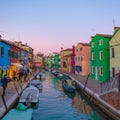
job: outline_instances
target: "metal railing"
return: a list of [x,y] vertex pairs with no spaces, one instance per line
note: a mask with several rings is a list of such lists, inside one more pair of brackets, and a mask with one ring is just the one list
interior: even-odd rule
[[115,88],[118,89],[118,77],[117,76],[114,78],[109,78],[111,79],[107,82],[101,82],[100,85],[100,92],[101,94],[114,90]]

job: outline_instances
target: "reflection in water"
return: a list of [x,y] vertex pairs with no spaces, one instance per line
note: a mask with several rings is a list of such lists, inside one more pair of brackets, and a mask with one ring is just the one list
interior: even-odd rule
[[78,92],[76,92],[75,96],[72,103],[73,107],[77,108],[77,109],[79,113],[90,114],[91,109],[90,106],[85,103],[84,99],[81,99],[81,98]]
[[35,110],[34,111],[33,116],[33,120],[108,120],[103,118],[105,118],[101,113],[96,111],[96,109],[94,109],[92,105],[92,108],[91,105],[87,104],[87,102],[86,100],[81,98],[80,94],[76,91],[75,94],[71,94],[66,92],[65,93],[62,87],[62,81],[55,77],[51,74],[48,71],[45,82],[44,80],[43,83],[43,89],[41,94],[40,92],[40,97],[39,108]]

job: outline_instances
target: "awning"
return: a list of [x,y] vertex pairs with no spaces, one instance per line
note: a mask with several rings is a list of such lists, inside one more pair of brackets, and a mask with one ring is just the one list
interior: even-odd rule
[[10,63],[13,65],[17,67],[18,68],[23,68],[23,65],[19,63]]
[[0,66],[0,69],[5,70],[9,70],[10,68],[10,66]]

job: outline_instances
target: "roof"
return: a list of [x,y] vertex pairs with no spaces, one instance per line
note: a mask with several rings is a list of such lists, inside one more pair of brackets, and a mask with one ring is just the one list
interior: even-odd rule
[[108,38],[110,38],[114,35],[102,34],[95,34],[101,36]]
[[63,50],[61,51],[72,51],[72,49],[70,48],[68,48]]
[[14,42],[7,40],[5,40],[1,39],[0,41],[1,41],[8,44],[13,46],[19,49],[26,51],[26,50],[14,44]]
[[70,54],[64,55],[64,57],[68,57],[72,56],[72,53],[68,53]]
[[80,43],[80,42],[77,44],[82,44],[84,46],[90,46],[90,44],[88,43]]

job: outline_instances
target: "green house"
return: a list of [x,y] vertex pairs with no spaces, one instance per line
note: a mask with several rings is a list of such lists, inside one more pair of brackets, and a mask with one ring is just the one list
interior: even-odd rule
[[59,69],[60,65],[60,61],[59,54],[55,54],[54,57],[54,67],[55,69]]
[[90,43],[90,77],[93,79],[98,80],[102,82],[105,82],[109,80],[110,76],[110,56],[109,43],[110,39],[111,41],[112,35],[98,34],[97,34],[93,37],[92,38],[92,39]]

